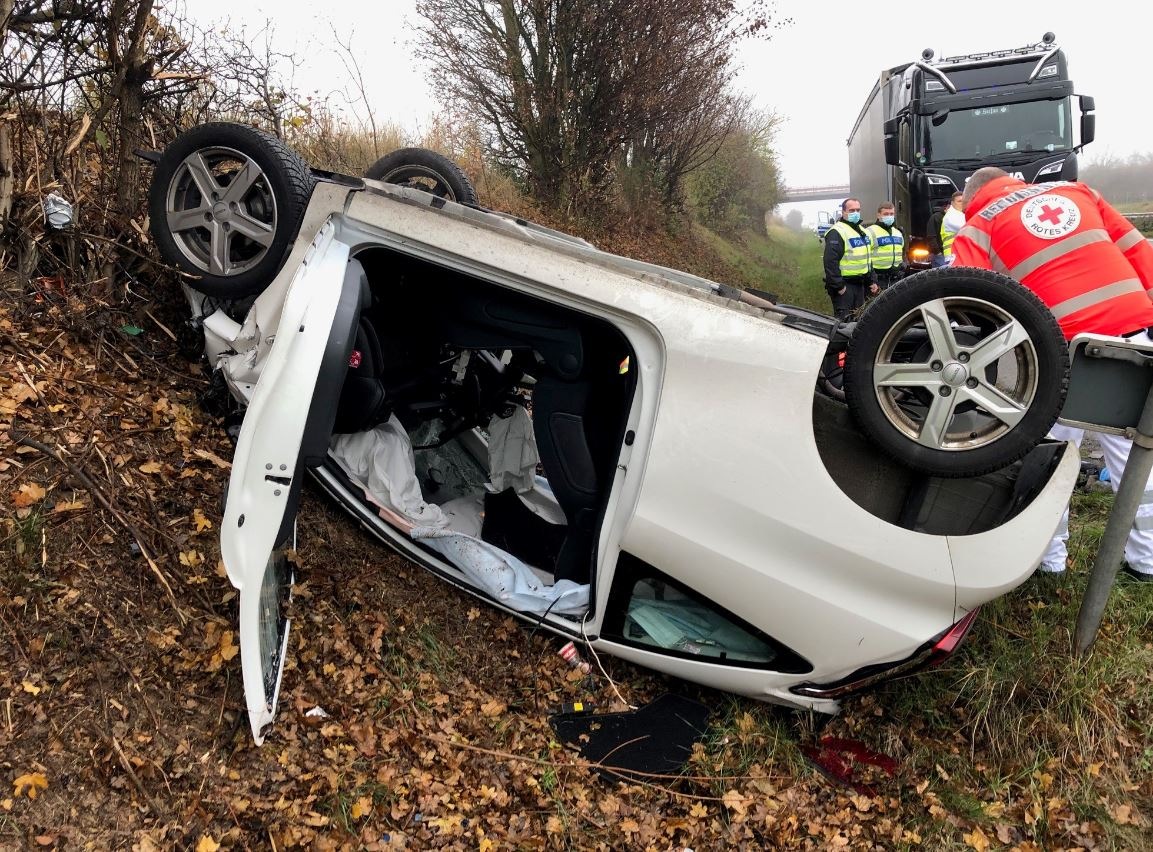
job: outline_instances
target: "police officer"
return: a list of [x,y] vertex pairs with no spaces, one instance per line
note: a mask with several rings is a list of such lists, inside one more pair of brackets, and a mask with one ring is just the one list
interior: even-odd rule
[[892,203],[886,202],[878,207],[876,221],[865,229],[871,243],[870,260],[878,288],[883,290],[904,276],[906,269],[904,254],[904,238],[900,230],[895,227],[895,209]]
[[874,294],[878,291],[875,277],[870,265],[870,239],[861,224],[861,202],[855,198],[848,198],[841,204],[841,218],[826,232],[823,259],[825,285],[831,299],[835,317],[842,321],[864,304],[866,293]]
[[[1129,337],[1153,345],[1153,304],[1153,245],[1088,185],[1062,182],[1029,185],[994,167],[985,167],[973,174],[964,193],[964,210],[968,219],[955,238],[956,265],[1002,271],[1036,293],[1052,312],[1067,340],[1082,332]],[[1151,475],[1127,541],[1125,571],[1135,579],[1153,583],[1153,479]],[[1115,492],[1127,462],[1131,441],[1123,436],[1103,433],[1096,435],[1102,447]],[[1067,560],[1068,509],[1039,567],[1043,572],[1062,573]],[[1084,431],[1058,424],[1050,431],[1051,437],[1080,444]]]

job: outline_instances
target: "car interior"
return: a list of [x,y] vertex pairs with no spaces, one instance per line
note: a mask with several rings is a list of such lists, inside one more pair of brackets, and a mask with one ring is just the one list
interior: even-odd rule
[[[334,437],[357,435],[399,423],[410,443],[420,497],[454,517],[472,511],[472,524],[460,527],[528,564],[545,583],[565,580],[588,585],[592,579],[597,545],[636,386],[631,349],[625,337],[608,322],[386,248],[371,247],[356,254],[365,274],[356,337],[336,412]],[[503,462],[528,465],[518,487],[495,488],[494,462],[487,450],[499,432]]]

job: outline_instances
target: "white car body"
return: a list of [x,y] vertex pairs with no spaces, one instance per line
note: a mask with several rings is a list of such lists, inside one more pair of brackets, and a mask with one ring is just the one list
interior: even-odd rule
[[[449,203],[431,205],[423,193],[368,181],[365,189],[328,181],[316,186],[288,261],[239,324],[218,311],[204,320],[207,352],[247,411],[236,448],[220,539],[229,579],[240,591],[240,636],[246,698],[253,734],[259,743],[273,718],[288,630],[261,634],[261,586],[291,513],[310,407],[339,306],[347,261],[369,246],[381,246],[611,324],[628,341],[636,384],[627,415],[627,430],[598,537],[589,611],[583,621],[553,613],[526,615],[482,593],[459,568],[372,513],[326,465],[313,472],[324,489],[338,498],[381,540],[456,585],[560,635],[587,642],[596,650],[708,686],[791,706],[834,712],[838,691],[819,689],[859,673],[921,662],[927,651],[978,606],[1016,586],[1032,572],[1061,516],[1078,471],[1078,457],[1058,446],[1052,471],[1030,502],[1006,522],[976,534],[934,534],[893,524],[851,498],[828,470],[814,428],[814,389],[828,340],[790,324],[779,314],[719,297],[689,276],[601,253],[591,246],[502,216]],[[620,552],[647,563],[795,653],[805,665],[741,665],[638,645],[604,633]]]

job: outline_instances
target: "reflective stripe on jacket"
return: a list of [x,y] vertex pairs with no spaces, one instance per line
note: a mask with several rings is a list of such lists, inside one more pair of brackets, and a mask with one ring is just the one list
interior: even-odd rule
[[875,222],[866,228],[866,232],[871,241],[871,260],[872,268],[876,270],[889,270],[900,266],[904,259],[903,254],[903,248],[904,242],[902,233],[895,226],[889,229]]
[[839,270],[842,277],[854,277],[867,275],[870,270],[870,249],[868,237],[863,235],[847,223],[843,221],[837,221],[833,227],[840,235],[844,242],[845,249],[839,265]]
[[1153,326],[1153,308],[1148,291],[1153,287],[1153,247],[1133,231],[1132,226],[1094,191],[1082,184],[1059,182],[1029,185],[1008,176],[994,180],[978,191],[966,209],[967,221],[954,241],[955,265],[985,268],[1009,275],[1035,292],[1052,311],[1068,339],[1082,332],[1118,335]]

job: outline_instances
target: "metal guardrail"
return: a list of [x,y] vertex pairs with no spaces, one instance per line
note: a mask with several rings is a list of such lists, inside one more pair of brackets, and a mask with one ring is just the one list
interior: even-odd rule
[[1145,233],[1153,233],[1153,211],[1146,212],[1128,213],[1124,215],[1131,223],[1141,231]]

